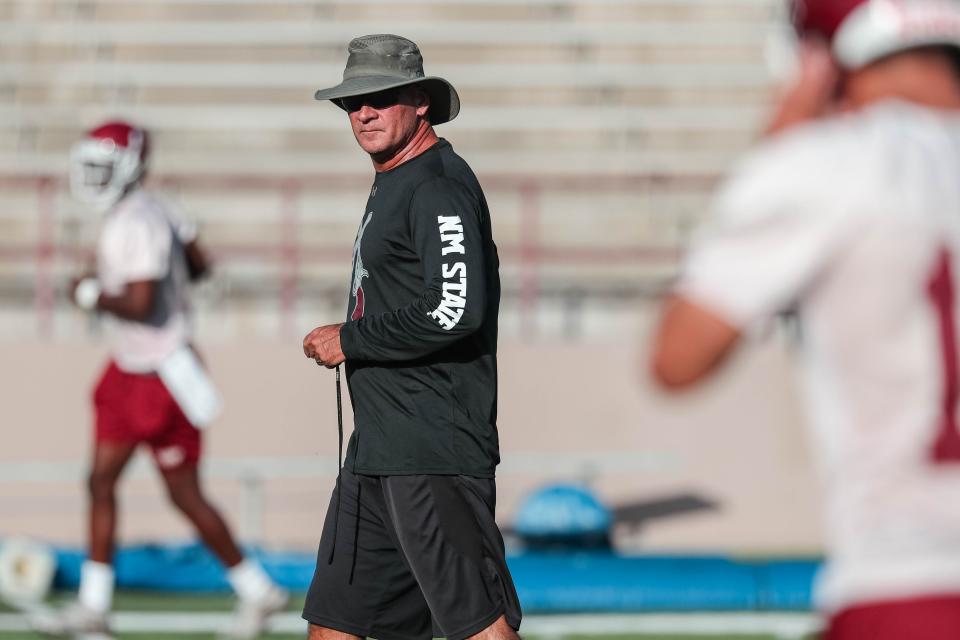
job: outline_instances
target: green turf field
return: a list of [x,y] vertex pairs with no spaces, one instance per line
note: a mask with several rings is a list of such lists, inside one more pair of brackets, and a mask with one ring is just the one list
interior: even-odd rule
[[[144,592],[119,592],[115,599],[115,611],[120,612],[200,614],[205,613],[226,613],[232,610],[233,600],[230,596],[181,594],[175,595]],[[612,634],[578,635],[559,635],[539,636],[531,634],[524,634],[525,640],[779,640],[773,636],[761,635],[648,635]],[[217,636],[213,633],[171,633],[158,628],[156,632],[120,633],[114,637],[118,640],[216,640]],[[46,637],[24,631],[0,631],[0,640],[39,640]],[[276,633],[262,636],[263,640],[303,640],[304,634]],[[298,612],[302,606],[303,596],[298,596],[291,602],[290,612]],[[49,602],[55,605],[74,595],[72,594],[56,594]],[[0,604],[0,617],[17,613]]]

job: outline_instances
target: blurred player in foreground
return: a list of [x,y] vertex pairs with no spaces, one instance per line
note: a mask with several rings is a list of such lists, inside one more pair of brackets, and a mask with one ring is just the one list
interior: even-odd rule
[[508,640],[515,638],[521,614],[494,515],[496,496],[494,476],[499,457],[496,417],[496,352],[500,284],[489,210],[475,174],[447,141],[437,137],[433,126],[451,121],[459,111],[459,97],[450,82],[425,75],[417,44],[395,35],[369,35],[352,40],[342,84],[316,92],[316,99],[330,100],[346,112],[356,140],[372,161],[375,177],[354,246],[352,287],[346,322],[318,327],[303,339],[304,355],[331,369],[345,361],[355,426],[322,532],[315,575],[303,609],[312,640],[361,636],[428,639],[437,634],[455,640],[471,637]]
[[149,154],[148,132],[126,123],[113,121],[90,131],[74,148],[71,159],[71,186],[76,197],[104,212],[97,248],[97,272],[74,283],[73,299],[81,309],[104,314],[112,357],[95,390],[95,445],[89,481],[89,557],[82,567],[79,600],[54,616],[41,617],[36,626],[50,633],[106,632],[114,585],[113,559],[116,518],[115,489],[121,473],[140,443],[149,447],[173,504],[189,519],[205,543],[227,567],[228,580],[238,595],[238,615],[229,633],[238,637],[257,637],[269,615],[284,608],[288,595],[274,584],[255,560],[245,559],[223,519],[202,493],[198,473],[202,439],[200,430],[217,412],[217,396],[190,346],[189,283],[208,271],[208,261],[196,241],[196,227],[176,219],[168,206],[141,187]]
[[827,483],[828,563],[818,585],[818,603],[829,619],[828,640],[942,640],[960,638],[960,436],[957,424],[958,374],[956,285],[960,260],[960,10],[958,3],[845,0],[808,0],[795,6],[795,20],[804,44],[797,81],[786,92],[769,133],[721,189],[711,221],[694,246],[661,321],[652,363],[654,374],[667,387],[681,388],[698,382],[713,372],[749,330],[787,310],[799,315],[815,441]]

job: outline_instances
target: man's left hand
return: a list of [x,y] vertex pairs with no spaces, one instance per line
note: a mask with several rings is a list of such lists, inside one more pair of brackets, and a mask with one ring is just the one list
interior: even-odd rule
[[305,356],[316,361],[318,365],[333,368],[345,361],[345,357],[341,349],[340,336],[340,329],[343,323],[328,325],[319,327],[311,331],[303,340],[303,348]]

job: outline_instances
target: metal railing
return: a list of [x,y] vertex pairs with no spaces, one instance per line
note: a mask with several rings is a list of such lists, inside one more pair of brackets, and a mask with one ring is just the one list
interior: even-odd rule
[[[638,282],[635,292],[655,291],[674,268],[683,249],[676,239],[688,235],[680,220],[672,241],[661,244],[551,246],[542,239],[542,200],[544,192],[639,193],[662,187],[700,191],[709,190],[719,177],[715,175],[602,174],[571,176],[534,176],[494,175],[481,177],[486,188],[516,192],[518,197],[520,226],[516,242],[499,246],[503,266],[512,270],[513,277],[504,282],[504,290],[518,299],[524,336],[537,333],[533,316],[538,299],[552,290],[544,281],[544,272],[552,267],[602,267],[612,272],[626,268],[648,272],[652,277],[648,282]],[[305,244],[297,240],[304,189],[365,188],[370,176],[347,175],[312,176],[164,175],[153,181],[162,189],[175,191],[187,188],[220,189],[256,189],[280,193],[278,210],[264,213],[264,220],[273,220],[280,230],[278,242],[235,244],[206,239],[216,259],[229,267],[231,262],[253,259],[279,268],[280,327],[291,328],[306,264],[346,264],[350,255],[350,238],[331,244]],[[0,188],[36,189],[36,241],[32,244],[0,244],[0,263],[33,263],[32,297],[38,336],[52,336],[58,281],[54,274],[56,264],[82,264],[92,258],[91,247],[64,243],[57,239],[57,201],[65,186],[62,176],[0,176]],[[569,289],[576,298],[591,293],[582,286]],[[621,281],[611,284],[621,292],[626,283]]]

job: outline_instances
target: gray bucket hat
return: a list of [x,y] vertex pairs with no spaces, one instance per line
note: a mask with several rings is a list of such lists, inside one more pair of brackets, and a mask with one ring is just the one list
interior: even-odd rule
[[341,83],[333,87],[319,90],[314,94],[316,100],[330,100],[340,108],[344,108],[339,99],[373,93],[393,88],[417,84],[431,97],[429,113],[431,124],[442,124],[455,118],[460,108],[459,97],[453,85],[443,78],[424,76],[422,56],[416,44],[406,38],[389,34],[375,34],[355,38],[348,45],[348,58]]

